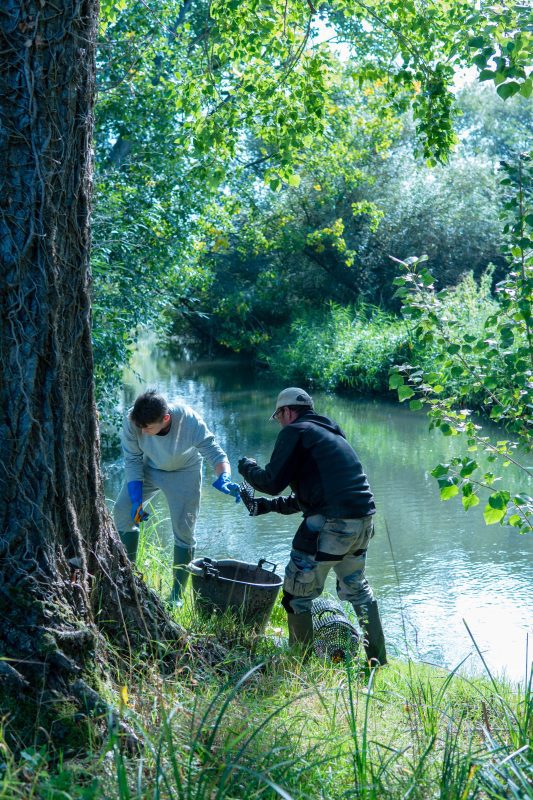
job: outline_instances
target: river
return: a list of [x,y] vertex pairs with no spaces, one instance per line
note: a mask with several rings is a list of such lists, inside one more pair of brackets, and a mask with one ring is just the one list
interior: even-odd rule
[[[369,549],[367,574],[379,602],[390,654],[454,668],[466,658],[462,671],[478,674],[484,669],[466,627],[470,630],[492,673],[514,681],[523,680],[526,670],[526,650],[529,632],[529,663],[533,654],[533,535],[522,535],[510,527],[485,526],[479,507],[466,513],[457,499],[441,503],[436,482],[429,473],[436,464],[451,457],[458,442],[429,429],[426,416],[397,403],[380,400],[357,400],[312,391],[317,411],[339,422],[363,463],[377,502],[376,532]],[[154,387],[170,398],[182,398],[202,415],[231,459],[234,479],[238,479],[236,464],[242,455],[256,458],[261,466],[268,461],[279,427],[269,420],[280,385],[256,376],[248,365],[236,362],[174,363],[143,346],[135,358],[134,370],[126,375],[123,406],[128,407],[145,387]],[[197,527],[197,555],[215,558],[234,558],[252,563],[263,557],[279,565],[277,571],[282,574],[299,516],[267,515],[250,519],[244,507],[211,488],[211,469],[205,466],[201,513]],[[122,472],[120,461],[106,466],[106,492],[110,506],[120,487]],[[171,531],[163,498],[156,502],[162,513],[161,532],[168,539],[170,560]],[[518,474],[512,489],[527,491],[526,479]],[[331,576],[325,589],[334,594],[334,582]]]

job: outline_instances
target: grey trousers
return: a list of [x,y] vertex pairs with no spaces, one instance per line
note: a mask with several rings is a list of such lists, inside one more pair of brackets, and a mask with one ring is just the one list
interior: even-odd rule
[[[143,482],[143,504],[152,499],[158,492],[162,491],[168,503],[175,544],[184,548],[190,548],[195,546],[195,527],[200,505],[200,497],[202,477],[199,465],[187,470],[170,471],[158,470],[145,466]],[[131,505],[126,482],[118,495],[113,511],[114,520],[118,531],[124,532],[136,529],[131,517]]]
[[319,530],[318,537],[317,550],[323,558],[325,553],[328,560],[317,560],[316,555],[293,549],[285,571],[284,588],[286,603],[294,614],[310,612],[312,603],[323,591],[326,578],[332,568],[337,576],[337,593],[340,600],[351,602],[354,607],[369,604],[373,599],[372,590],[365,577],[366,558],[368,543],[374,532],[372,516],[359,519],[320,519],[317,515],[307,520]]

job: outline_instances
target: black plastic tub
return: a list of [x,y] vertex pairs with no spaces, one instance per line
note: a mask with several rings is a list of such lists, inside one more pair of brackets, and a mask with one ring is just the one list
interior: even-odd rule
[[[261,631],[266,625],[283,581],[275,572],[276,566],[262,558],[256,565],[230,559],[216,561],[206,557],[189,562],[188,569],[191,575],[192,586],[196,604],[200,611],[209,614],[230,610],[246,625]],[[271,566],[271,570],[264,568],[265,563]]]

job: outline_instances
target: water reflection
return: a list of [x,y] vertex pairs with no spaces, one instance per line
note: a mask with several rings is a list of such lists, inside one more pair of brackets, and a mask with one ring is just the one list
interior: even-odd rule
[[[517,680],[523,678],[527,633],[532,631],[533,538],[499,526],[485,527],[478,509],[465,514],[459,502],[440,502],[435,480],[428,474],[435,464],[452,456],[458,442],[429,430],[426,417],[397,404],[380,401],[356,401],[313,392],[317,409],[340,423],[367,471],[377,501],[376,533],[369,552],[368,575],[379,598],[390,652],[406,654],[452,668],[471,653],[466,668],[478,672],[482,667],[464,623],[468,625],[491,670]],[[230,362],[178,364],[141,353],[125,385],[124,400],[126,408],[145,385],[156,387],[171,398],[182,397],[203,416],[227,452],[236,473],[236,462],[241,455],[254,456],[262,465],[268,460],[279,428],[269,421],[280,385],[258,379],[245,364]],[[262,556],[278,564],[280,573],[288,556],[297,518],[270,514],[252,520],[243,508],[210,487],[212,478],[208,470],[202,492],[202,509],[197,531],[199,553],[215,558],[231,557],[255,563]],[[110,499],[116,496],[122,477],[121,470],[111,470],[105,488]],[[526,479],[517,475],[514,490],[527,490]],[[170,526],[167,519],[160,527],[171,542]],[[157,502],[164,517],[168,517],[164,501]],[[326,587],[334,592],[333,578]]]

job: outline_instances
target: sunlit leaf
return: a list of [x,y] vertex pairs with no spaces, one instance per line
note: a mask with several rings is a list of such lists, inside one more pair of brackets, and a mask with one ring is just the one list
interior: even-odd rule
[[470,494],[462,497],[462,504],[465,510],[465,511],[469,509],[478,505],[480,501],[479,497],[474,494]]
[[398,386],[398,392],[399,400],[402,402],[414,396],[415,392],[410,387],[406,385]]
[[486,524],[489,525],[496,524],[502,521],[505,516],[505,509],[501,510],[492,508],[490,505],[487,505],[484,510],[483,514]]
[[445,486],[440,489],[440,496],[441,500],[445,501],[451,499],[459,493],[459,489],[457,485],[453,484],[451,485]]

